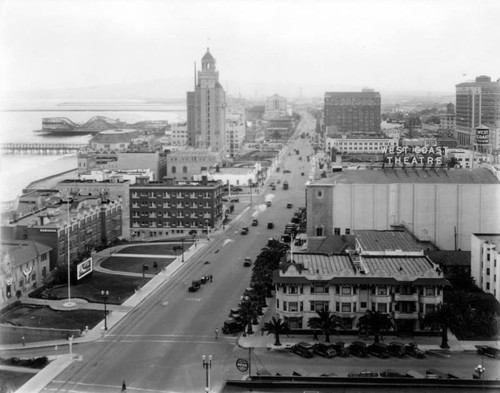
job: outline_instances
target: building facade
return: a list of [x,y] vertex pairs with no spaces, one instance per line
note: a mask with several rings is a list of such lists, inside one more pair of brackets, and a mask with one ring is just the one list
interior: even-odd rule
[[226,119],[226,156],[233,158],[237,152],[242,148],[245,140],[246,134],[246,124],[245,119],[243,114],[236,113],[236,114],[229,115]]
[[390,148],[396,147],[398,144],[398,139],[370,136],[363,136],[353,135],[349,136],[345,135],[339,135],[336,137],[327,137],[327,146],[330,148],[334,148],[339,152],[347,154],[366,153],[382,154]]
[[176,182],[172,179],[168,179],[164,182],[151,182],[147,180],[135,184],[130,187],[130,209],[131,225],[130,230],[133,238],[147,239],[171,236],[186,236],[195,233],[202,233],[221,226],[223,218],[222,192],[223,184],[218,181],[209,181],[205,179],[199,182],[192,181]]
[[476,284],[485,292],[493,294],[497,301],[500,301],[500,233],[476,233],[471,236],[471,275],[475,280]]
[[500,231],[500,182],[493,172],[485,168],[472,169],[436,170],[414,169],[408,170],[396,169],[351,170],[338,173],[329,178],[313,181],[306,186],[307,225],[308,238],[315,237],[321,238],[329,234],[340,235],[348,234],[355,230],[368,229],[387,230],[403,226],[419,240],[431,242],[442,250],[470,250],[470,234],[483,232],[496,233]]
[[220,165],[220,154],[207,149],[196,149],[188,148],[188,149],[171,152],[167,154],[166,172],[168,173],[168,177],[173,177],[178,180],[192,180],[195,175],[200,175],[204,172],[208,171],[213,167]]
[[266,98],[266,103],[265,108],[264,119],[277,119],[290,116],[287,109],[287,102],[286,98],[278,95],[277,93],[272,96]]
[[363,89],[363,92],[329,92],[325,93],[324,104],[324,123],[328,134],[345,133],[379,133],[381,129],[381,100],[380,93],[369,89]]
[[219,81],[219,73],[216,69],[216,61],[207,47],[207,51],[202,59],[202,68],[198,73],[198,79],[195,83],[195,91],[187,93],[187,141],[189,146],[204,149],[208,149],[214,152],[224,153],[225,149],[225,118],[226,102],[225,93],[223,88]]
[[32,291],[42,284],[44,279],[48,278],[50,270],[50,247],[34,241],[24,240],[0,240],[0,265],[3,267],[0,270],[0,307],[4,306],[11,300],[17,298],[18,290],[22,294]]
[[500,79],[496,81],[492,82],[490,77],[485,75],[476,77],[475,81],[462,83],[456,85],[456,129],[458,142],[459,146],[472,146],[475,142],[475,130],[477,126],[484,125],[488,127],[496,133],[498,128],[500,128]]
[[443,301],[443,288],[450,284],[443,278],[441,270],[425,256],[369,256],[356,253],[339,255],[311,254],[293,253],[293,263],[288,262],[282,265],[280,269],[274,272],[273,281],[276,293],[276,313],[293,328],[298,329],[307,328],[307,322],[312,318],[317,316],[317,311],[324,310],[331,311],[343,319],[344,328],[348,330],[355,329],[360,318],[368,310],[389,314],[397,331],[411,332],[422,330],[422,321],[425,314],[435,310],[437,305]]
[[34,240],[51,248],[50,255],[50,271],[60,264],[68,264],[68,251],[71,262],[77,259],[79,255],[119,239],[122,233],[122,207],[120,201],[103,202],[101,198],[88,196],[84,197],[77,197],[70,203],[64,204],[60,203],[51,205],[2,226],[2,234],[5,239],[28,240]]

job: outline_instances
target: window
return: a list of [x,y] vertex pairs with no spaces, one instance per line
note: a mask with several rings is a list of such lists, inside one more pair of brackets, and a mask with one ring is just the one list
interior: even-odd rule
[[426,313],[430,313],[435,311],[436,309],[436,305],[434,304],[426,304],[425,309],[426,309]]
[[177,167],[173,166],[171,168],[171,173],[174,174],[176,173],[176,168]]
[[350,313],[352,308],[351,305],[351,303],[341,303],[341,312],[346,313]]
[[386,296],[387,294],[387,287],[383,286],[385,287],[377,287],[377,294],[381,296]]
[[183,166],[183,172],[184,174],[188,173],[188,169],[187,166]]
[[318,198],[320,199],[323,198],[323,191],[322,189],[318,189],[316,192],[317,199]]
[[334,228],[334,235],[339,236],[340,234],[340,228]]
[[310,307],[311,311],[319,311],[324,310],[328,311],[329,307],[329,302],[327,301],[310,301]]
[[317,227],[316,230],[316,236],[324,236],[324,232],[323,229],[325,228],[321,227]]
[[292,312],[296,312],[300,311],[298,309],[298,302],[289,302],[288,305],[288,309],[289,307],[288,311]]
[[489,290],[490,288],[490,284],[488,281],[486,284],[486,289]]
[[325,293],[329,293],[329,285],[324,283],[313,283],[311,286],[311,293],[317,293],[315,294]]
[[490,268],[487,268],[486,270],[486,274],[489,275],[490,275]]
[[279,309],[280,308],[280,304],[279,299],[276,299],[276,308]]
[[367,308],[367,302],[360,302],[360,308],[363,309]]
[[377,311],[381,313],[387,313],[387,304],[385,303],[377,303]]
[[291,294],[298,294],[298,286],[296,285],[289,285],[288,288],[288,293]]
[[348,286],[342,286],[342,295],[351,295],[352,293],[352,287]]
[[425,290],[425,296],[435,296],[435,288],[433,287],[426,287]]
[[350,228],[346,228],[345,230],[345,234],[348,235],[350,235]]

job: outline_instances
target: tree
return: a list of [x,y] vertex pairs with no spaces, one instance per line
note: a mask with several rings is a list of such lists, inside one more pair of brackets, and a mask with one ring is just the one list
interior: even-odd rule
[[256,303],[250,300],[245,300],[241,303],[240,310],[240,314],[244,323],[247,327],[247,334],[253,334],[252,322],[257,320],[259,314],[259,310]]
[[274,346],[282,346],[279,339],[281,335],[290,333],[290,329],[287,323],[279,318],[272,317],[271,321],[265,323],[261,331],[267,332],[267,335],[272,334],[274,335],[275,341]]
[[370,333],[374,335],[374,342],[378,343],[382,337],[382,331],[386,331],[392,329],[393,325],[389,315],[375,311],[367,310],[365,314],[359,318],[357,326],[361,329],[366,329]]
[[315,330],[321,330],[325,336],[325,341],[330,343],[330,334],[337,333],[337,329],[343,327],[343,323],[342,318],[335,314],[331,313],[327,310],[316,311],[319,317],[314,317],[309,319],[308,324],[309,327]]
[[449,349],[448,340],[448,329],[458,329],[461,324],[462,315],[454,307],[449,304],[445,304],[439,303],[435,310],[431,312],[426,314],[423,322],[424,326],[427,326],[431,328],[431,330],[441,330],[441,342],[440,347],[444,349]]

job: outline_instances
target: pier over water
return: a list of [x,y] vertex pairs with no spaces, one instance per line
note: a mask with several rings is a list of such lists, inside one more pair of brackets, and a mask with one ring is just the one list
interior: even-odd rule
[[89,145],[85,143],[2,143],[0,146],[0,151],[6,155],[57,155],[75,153],[81,149]]

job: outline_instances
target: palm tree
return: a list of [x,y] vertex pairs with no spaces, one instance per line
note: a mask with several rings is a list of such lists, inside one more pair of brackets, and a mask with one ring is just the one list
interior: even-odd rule
[[250,300],[246,300],[241,303],[240,310],[240,314],[245,325],[247,325],[247,334],[253,334],[252,323],[257,320],[259,314],[259,310],[256,303]]
[[359,318],[357,326],[361,329],[365,329],[369,332],[374,333],[374,342],[378,343],[382,337],[381,331],[389,330],[393,328],[393,324],[390,318],[389,314],[379,313],[381,312],[375,311],[367,310],[365,314]]
[[282,321],[280,318],[276,319],[275,317],[272,317],[271,321],[265,323],[262,329],[263,332],[266,331],[268,335],[273,334],[275,338],[274,346],[282,346],[279,339],[280,335],[290,333],[290,329],[287,323]]
[[325,341],[329,343],[330,341],[330,333],[337,333],[337,329],[343,327],[343,323],[342,318],[335,314],[331,313],[327,310],[321,310],[316,312],[319,316],[317,317],[310,318],[308,322],[308,326],[316,331],[317,330],[321,330],[325,336]]
[[424,326],[428,326],[433,330],[441,329],[441,343],[440,347],[444,349],[449,349],[448,340],[448,335],[447,333],[449,328],[453,329],[453,328],[457,329],[461,324],[461,316],[454,307],[449,304],[445,304],[439,303],[435,310],[431,312],[426,314],[423,322]]

